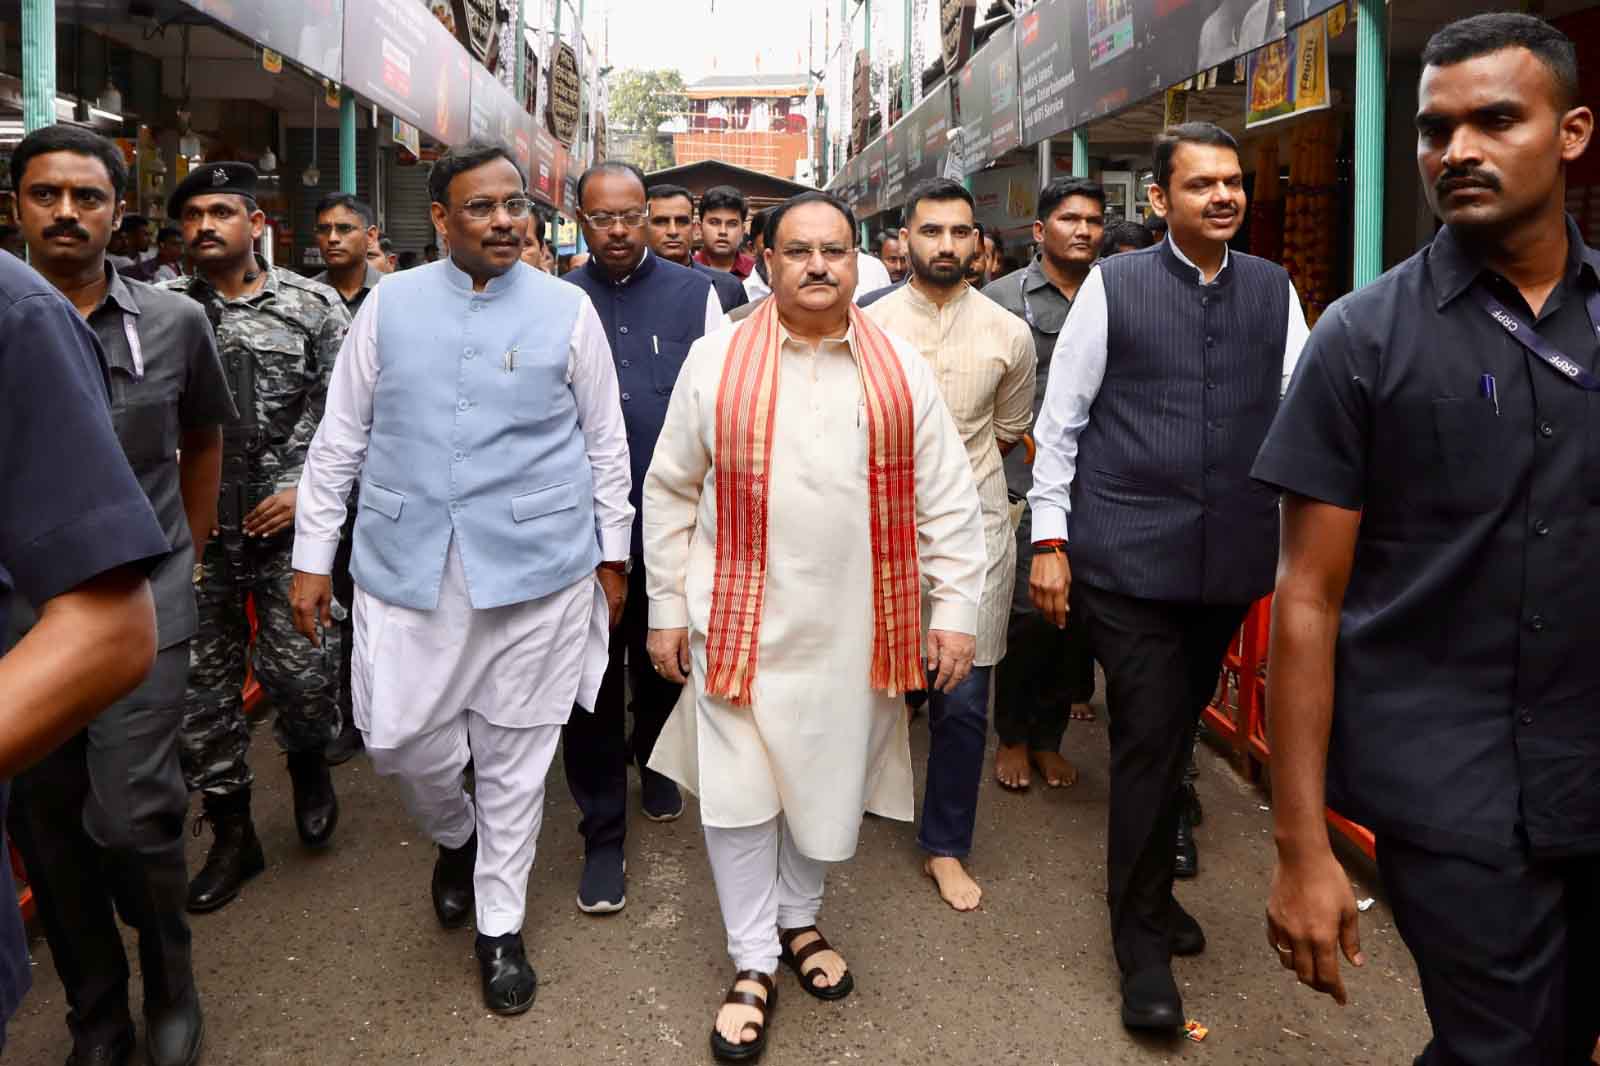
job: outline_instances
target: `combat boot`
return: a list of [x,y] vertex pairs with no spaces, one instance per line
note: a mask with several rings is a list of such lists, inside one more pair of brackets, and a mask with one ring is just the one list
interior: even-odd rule
[[287,753],[287,763],[292,785],[296,827],[302,842],[311,847],[321,847],[328,843],[337,825],[339,810],[329,767],[321,750]]
[[[216,910],[235,898],[244,882],[262,872],[265,868],[264,855],[250,816],[250,792],[248,788],[237,793],[221,796],[205,794],[202,820],[211,822],[214,836],[213,843],[202,868],[189,885],[186,908],[191,913],[206,913]],[[195,827],[197,836],[201,825],[197,820]]]

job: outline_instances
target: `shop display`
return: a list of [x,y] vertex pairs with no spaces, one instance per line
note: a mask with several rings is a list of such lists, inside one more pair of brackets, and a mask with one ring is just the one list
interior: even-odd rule
[[1279,179],[1280,167],[1278,138],[1264,138],[1258,145],[1254,172],[1255,180],[1249,207],[1249,252],[1256,256],[1278,262],[1283,261],[1285,204]]
[[1335,242],[1338,219],[1337,156],[1341,125],[1335,116],[1324,114],[1304,121],[1291,134],[1290,186],[1284,209],[1282,262],[1293,280],[1304,307],[1308,324],[1312,324],[1341,291],[1335,263]]

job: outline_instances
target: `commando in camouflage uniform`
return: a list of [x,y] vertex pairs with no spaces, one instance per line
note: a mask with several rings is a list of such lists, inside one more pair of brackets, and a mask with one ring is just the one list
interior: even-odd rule
[[200,628],[192,644],[190,677],[179,745],[187,787],[218,797],[244,792],[253,779],[245,757],[250,741],[241,698],[249,636],[245,599],[252,593],[259,627],[253,661],[255,675],[276,715],[274,733],[284,752],[322,751],[339,732],[337,627],[331,627],[319,649],[295,630],[289,599],[293,527],[266,538],[245,537],[241,522],[264,498],[297,486],[306,452],[323,413],[330,374],[351,318],[334,289],[261,264],[266,275],[262,290],[247,298],[226,299],[199,276],[175,279],[162,287],[191,296],[205,306],[241,417],[226,429],[218,533],[207,546],[196,578]]

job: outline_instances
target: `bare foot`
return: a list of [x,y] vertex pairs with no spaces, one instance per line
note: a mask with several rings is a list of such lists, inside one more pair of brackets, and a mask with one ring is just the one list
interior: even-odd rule
[[[842,980],[847,969],[845,961],[837,951],[829,949],[816,953],[805,960],[801,980],[817,988],[832,988]],[[820,934],[812,929],[793,937],[787,942],[791,953],[797,956],[802,949],[819,938]]]
[[1051,751],[1031,751],[1029,755],[1033,763],[1044,777],[1048,786],[1052,788],[1065,788],[1074,785],[1078,776],[1078,771],[1072,763],[1057,752]]
[[1016,791],[1026,790],[1031,785],[1027,750],[1025,744],[1000,744],[997,749],[995,760],[995,775],[998,782],[1005,788]]
[[936,882],[942,898],[955,910],[964,912],[976,909],[981,902],[982,890],[966,871],[960,860],[952,857],[929,856],[924,863],[924,873]]
[[[726,1040],[735,1045],[756,1040],[755,1031],[746,1027],[752,1024],[763,1025],[763,1012],[757,1008],[742,1004],[724,1004],[720,1009],[715,1022],[716,1031]],[[765,1002],[767,994],[765,987],[755,981],[741,980],[734,985],[736,991],[752,993]]]
[[1070,713],[1070,719],[1078,721],[1096,721],[1096,715],[1090,704],[1086,703],[1076,703],[1071,706]]

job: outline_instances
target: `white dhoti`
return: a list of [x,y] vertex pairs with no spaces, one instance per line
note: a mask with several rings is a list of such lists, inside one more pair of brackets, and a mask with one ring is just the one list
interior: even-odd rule
[[[460,848],[477,831],[478,849],[474,880],[478,933],[493,937],[520,930],[524,919],[526,891],[542,817],[545,781],[561,732],[575,705],[592,708],[607,658],[609,619],[603,591],[592,574],[540,600],[492,609],[472,609],[460,556],[453,541],[448,552],[437,608],[427,611],[394,606],[356,588],[352,682],[353,714],[377,773],[398,778],[410,813],[439,846]],[[463,790],[463,773],[470,757],[474,766],[475,800]]]

